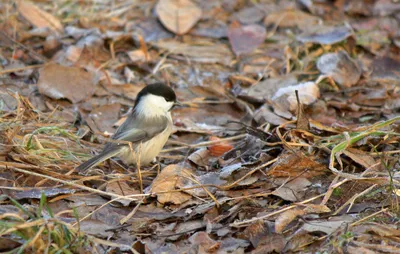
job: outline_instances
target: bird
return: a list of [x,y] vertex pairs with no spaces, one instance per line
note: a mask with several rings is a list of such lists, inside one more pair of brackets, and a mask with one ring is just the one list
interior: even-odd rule
[[75,169],[79,172],[84,172],[89,169],[112,157],[119,157],[126,165],[135,164],[140,162],[140,165],[147,165],[151,163],[160,152],[167,141],[172,132],[173,126],[171,111],[175,106],[180,104],[177,100],[174,90],[168,86],[162,83],[146,85],[138,94],[132,111],[127,118],[111,138],[111,141],[106,143],[102,152],[80,165]]

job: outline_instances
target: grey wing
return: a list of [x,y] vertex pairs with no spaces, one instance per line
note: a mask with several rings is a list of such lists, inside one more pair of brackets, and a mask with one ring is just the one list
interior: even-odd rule
[[[169,122],[167,117],[158,117],[147,119],[138,119],[135,115],[131,115],[120,127],[111,139],[117,140],[121,140],[131,142],[144,142],[150,139],[164,131],[168,126]],[[116,142],[111,142],[107,144],[115,143]],[[119,144],[123,146],[123,143]]]

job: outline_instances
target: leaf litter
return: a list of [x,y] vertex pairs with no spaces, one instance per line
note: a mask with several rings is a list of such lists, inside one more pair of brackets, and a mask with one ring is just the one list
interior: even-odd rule
[[[399,14],[400,4],[393,1],[328,2],[324,1],[248,1],[206,1],[184,0],[135,1],[53,2],[33,1],[2,1],[0,5],[0,250],[42,253],[104,253],[108,252],[151,253],[308,253],[318,251],[328,253],[399,253],[399,162],[400,100]],[[73,169],[97,152],[129,113],[141,88],[154,82],[164,82],[173,87],[184,106],[173,111],[175,130],[155,165],[149,167],[127,166],[116,158],[102,164],[82,175]]]

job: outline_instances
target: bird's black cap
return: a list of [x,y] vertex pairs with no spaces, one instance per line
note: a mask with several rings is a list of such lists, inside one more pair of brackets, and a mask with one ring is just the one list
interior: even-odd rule
[[148,85],[141,90],[138,94],[136,100],[135,106],[137,105],[141,98],[142,97],[148,94],[151,94],[159,96],[164,97],[166,101],[176,102],[176,95],[174,91],[168,86],[164,84],[160,83],[154,83],[156,84],[152,84]]

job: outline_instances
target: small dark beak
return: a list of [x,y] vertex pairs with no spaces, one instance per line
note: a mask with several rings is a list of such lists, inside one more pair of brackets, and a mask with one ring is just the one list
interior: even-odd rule
[[174,109],[176,107],[181,107],[184,105],[178,101],[175,101],[173,105],[170,110]]
[[182,107],[183,105],[181,102],[177,101],[175,101],[174,106],[175,108],[177,106]]

